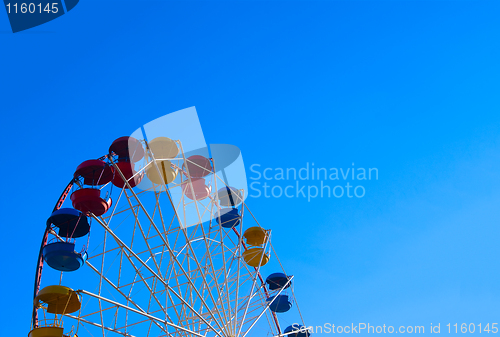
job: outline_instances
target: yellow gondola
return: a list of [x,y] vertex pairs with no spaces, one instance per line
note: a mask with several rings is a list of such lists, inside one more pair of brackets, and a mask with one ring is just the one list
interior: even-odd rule
[[179,149],[176,143],[172,139],[165,137],[157,137],[149,142],[149,148],[153,154],[156,159],[172,159],[176,157],[179,153]]
[[39,327],[34,329],[29,333],[28,337],[78,337],[77,335],[70,332],[69,334],[64,334],[63,328],[62,327],[54,326],[47,326],[45,327]]
[[44,307],[44,303],[47,307],[46,309],[48,313],[59,314],[73,313],[79,310],[81,306],[81,303],[79,294],[70,288],[63,286],[55,285],[51,285],[53,286],[48,286],[40,290],[34,301],[35,307],[39,308]]
[[247,250],[242,254],[244,259],[247,264],[253,267],[259,267],[259,262],[261,267],[265,265],[269,262],[269,256],[265,253],[263,248],[252,248]]
[[[160,185],[164,183],[168,184],[175,180],[176,176],[177,176],[178,170],[171,167],[171,162],[167,160],[162,161],[156,161],[158,168],[152,163],[148,166],[146,170],[146,174],[150,181],[156,184]],[[161,176],[158,172],[158,169],[161,173]],[[162,179],[163,176],[163,181]]]
[[64,329],[61,327],[41,327],[33,329],[29,334],[28,337],[63,337],[64,335],[63,336]]
[[246,239],[248,245],[257,246],[263,245],[263,244],[267,242],[268,236],[268,232],[260,227],[250,227],[245,231],[243,235]]

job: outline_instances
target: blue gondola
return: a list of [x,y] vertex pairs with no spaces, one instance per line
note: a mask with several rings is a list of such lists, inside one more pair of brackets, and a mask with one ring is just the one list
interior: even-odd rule
[[89,234],[90,228],[87,217],[83,215],[80,211],[70,208],[63,208],[53,212],[47,221],[47,225],[58,229],[59,238],[65,238],[65,241],[60,241],[50,242],[44,246],[42,252],[44,261],[52,268],[62,272],[75,271],[84,265],[87,259],[87,253],[84,249],[80,252],[75,251],[75,238],[79,238]]
[[223,214],[221,214],[221,216],[216,218],[217,223],[221,225],[222,227],[227,228],[232,228],[240,224],[240,217],[239,210],[235,208],[233,208]]
[[291,281],[287,284],[289,277],[283,273],[273,273],[266,278],[266,282],[268,285],[270,290],[278,290],[284,287],[285,287],[285,289],[290,287],[291,283]]
[[54,242],[48,244],[44,246],[43,251],[43,256],[48,265],[54,269],[61,271],[74,271],[78,269],[85,264],[85,262],[87,259],[87,252],[80,253],[75,251],[75,244],[68,242]]
[[288,295],[274,295],[276,296],[269,297],[266,301],[266,302],[271,303],[269,307],[271,311],[279,313],[283,313],[288,311],[292,308],[292,304],[289,299]]
[[241,203],[243,201],[241,192],[237,189],[233,187],[224,187],[220,189],[219,188],[218,195],[220,206],[225,207],[235,207]]
[[90,226],[86,216],[81,216],[81,212],[75,209],[71,208],[61,208],[61,209],[54,211],[49,218],[48,222],[59,228],[59,236],[64,237],[68,237],[77,238],[82,237],[88,234],[90,230]]

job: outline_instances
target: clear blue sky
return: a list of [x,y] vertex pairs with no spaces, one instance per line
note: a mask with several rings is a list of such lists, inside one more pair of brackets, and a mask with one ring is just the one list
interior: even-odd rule
[[[286,269],[296,277],[295,292],[308,325],[365,323],[393,325],[425,325],[455,323],[500,323],[500,173],[500,1],[149,1],[88,1],[82,1],[69,14],[29,31],[11,34],[6,13],[0,10],[0,58],[3,184],[0,244],[2,297],[0,335],[25,336],[29,330],[35,264],[46,218],[80,161],[104,155],[113,140],[164,114],[195,105],[208,143],[230,143],[241,148],[247,172],[253,163],[264,168],[302,168],[309,162],[324,168],[377,167],[378,179],[363,183],[367,191],[363,198],[252,198],[246,201],[265,227],[273,228],[273,242]],[[284,187],[291,182],[270,181]]]

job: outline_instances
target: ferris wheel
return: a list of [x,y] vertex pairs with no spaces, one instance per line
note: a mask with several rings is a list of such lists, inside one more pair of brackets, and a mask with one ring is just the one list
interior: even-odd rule
[[[177,138],[169,136],[164,124],[154,120],[155,129],[143,127],[130,136],[118,138],[109,147],[108,153],[99,158],[83,161],[70,176],[70,181],[47,220],[36,268],[32,325],[28,337],[123,336],[216,336],[221,337],[284,336],[309,337],[293,292],[294,278],[286,273],[273,248],[271,230],[260,225],[246,204],[246,185],[240,152],[236,147],[229,145],[200,147],[191,140],[197,136],[189,133]],[[175,113],[189,119],[191,124],[198,119],[193,108]]]

